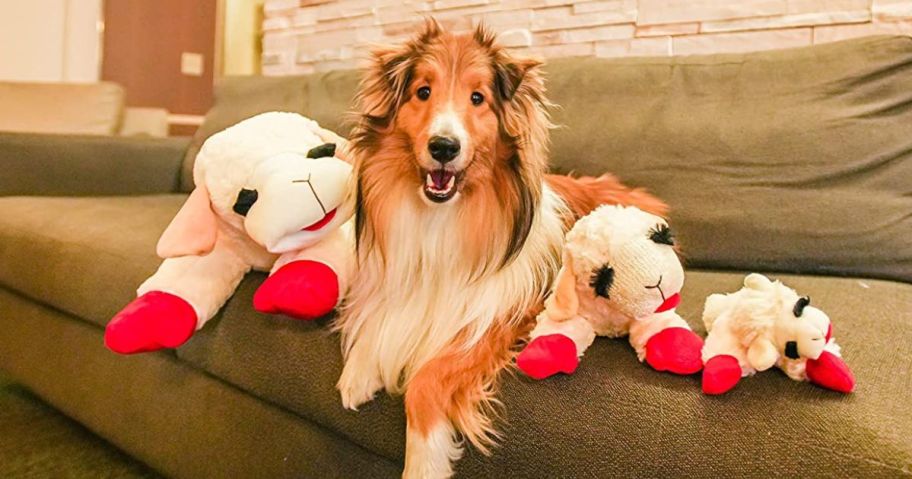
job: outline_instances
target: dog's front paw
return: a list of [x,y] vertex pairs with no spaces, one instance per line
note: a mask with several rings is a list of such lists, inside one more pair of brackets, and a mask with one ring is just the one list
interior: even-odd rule
[[299,319],[312,320],[328,315],[337,305],[339,297],[339,287],[337,275],[329,266],[315,261],[301,260],[288,263],[280,268],[263,282],[254,295],[253,303],[256,310],[264,313],[283,314]]
[[379,377],[373,376],[352,374],[350,370],[345,369],[337,385],[337,389],[339,390],[342,404],[344,408],[357,411],[360,406],[372,400],[377,392],[384,387]]

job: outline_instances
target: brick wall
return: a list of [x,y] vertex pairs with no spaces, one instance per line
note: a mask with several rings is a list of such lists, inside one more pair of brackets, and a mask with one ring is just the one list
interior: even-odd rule
[[644,56],[733,52],[802,46],[873,34],[912,34],[912,0],[528,0],[265,0],[263,72],[268,75],[296,74],[355,67],[362,61],[371,43],[398,41],[412,34],[423,16],[432,15],[448,28],[466,31],[482,20],[501,34],[501,41],[510,46],[546,57],[575,56]]

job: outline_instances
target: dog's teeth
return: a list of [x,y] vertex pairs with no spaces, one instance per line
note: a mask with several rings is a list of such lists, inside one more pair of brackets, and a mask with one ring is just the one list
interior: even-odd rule
[[426,177],[426,186],[431,187],[435,186],[434,185],[434,184],[431,174],[427,174]]
[[453,175],[449,180],[446,187],[446,191],[448,191],[452,189],[455,183],[455,175]]

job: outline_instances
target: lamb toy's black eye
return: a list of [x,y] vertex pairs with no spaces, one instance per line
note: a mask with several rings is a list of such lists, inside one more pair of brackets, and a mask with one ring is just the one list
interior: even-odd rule
[[307,158],[318,159],[316,158],[332,157],[335,155],[336,145],[333,143],[326,143],[308,151]]
[[671,246],[675,246],[675,238],[670,228],[664,224],[659,224],[652,228],[649,233],[649,239],[658,244],[663,244]]
[[241,189],[234,205],[233,206],[233,211],[242,216],[246,216],[250,209],[257,200],[258,198],[258,193],[256,190],[246,189]]
[[608,299],[609,297],[609,290],[613,282],[614,276],[613,268],[607,265],[603,265],[598,269],[593,272],[589,283],[595,292],[596,295]]

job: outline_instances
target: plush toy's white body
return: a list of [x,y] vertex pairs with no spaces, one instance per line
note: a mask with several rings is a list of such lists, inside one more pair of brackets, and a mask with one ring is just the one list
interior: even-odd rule
[[810,299],[801,297],[792,289],[777,281],[773,282],[761,274],[749,274],[744,281],[744,287],[736,293],[711,295],[707,298],[702,319],[708,332],[702,356],[707,368],[704,372],[704,391],[710,394],[720,394],[729,390],[737,383],[739,378],[775,367],[781,368],[790,378],[800,381],[808,380],[830,389],[850,391],[855,384],[851,373],[841,360],[840,348],[833,337],[831,321],[824,312],[810,305]]
[[[339,300],[353,272],[354,262],[354,244],[350,205],[351,165],[335,156],[335,144],[340,152],[345,146],[344,140],[313,121],[296,114],[274,112],[255,116],[212,136],[204,144],[194,164],[195,190],[162,236],[158,246],[159,255],[166,258],[156,273],[139,286],[137,302],[152,293],[153,302],[170,301],[170,306],[142,304],[129,306],[110,323],[106,338],[109,346],[117,352],[136,352],[176,346],[169,343],[186,341],[177,331],[160,331],[169,318],[159,318],[156,328],[139,323],[155,320],[144,318],[143,307],[161,314],[182,315],[181,306],[170,295],[186,302],[195,314],[194,329],[199,329],[215,314],[232,294],[245,273],[253,269],[274,273],[257,292],[256,308],[266,312],[279,312],[308,318],[307,293],[332,294],[306,281],[320,279],[339,283],[332,306]],[[164,337],[140,340],[142,334]],[[288,297],[296,292],[305,297]],[[284,266],[289,268],[278,278]]]
[[[664,219],[632,207],[602,206],[578,221],[567,235],[562,256],[563,263],[544,311],[538,316],[529,347],[518,358],[519,367],[533,377],[546,377],[556,372],[569,372],[575,368],[577,360],[593,342],[596,336],[617,337],[627,336],[641,361],[645,360],[656,369],[690,375],[700,370],[699,351],[702,343],[689,326],[674,310],[679,301],[679,294],[684,282],[684,272],[675,250],[672,236]],[[569,338],[573,344],[573,358],[566,357],[567,343],[562,338]]]

